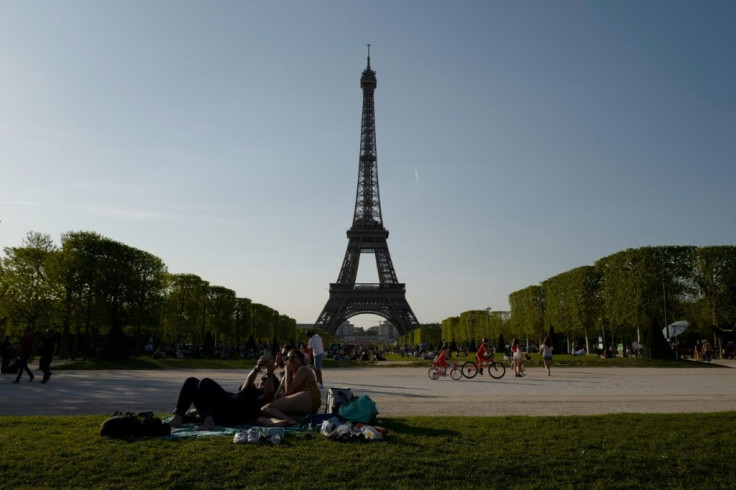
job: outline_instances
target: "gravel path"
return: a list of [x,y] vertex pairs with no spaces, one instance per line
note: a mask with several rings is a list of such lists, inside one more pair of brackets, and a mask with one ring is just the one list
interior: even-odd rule
[[[657,368],[554,368],[548,378],[542,368],[528,368],[526,377],[516,378],[508,369],[505,378],[494,380],[486,375],[455,381],[446,376],[435,381],[429,379],[425,368],[394,367],[325,369],[324,378],[327,386],[351,387],[355,394],[368,394],[376,403],[382,416],[439,415],[489,416],[498,415],[572,415],[634,412],[645,413],[736,411],[736,361],[723,361],[727,367],[715,369]],[[212,377],[227,389],[235,390],[246,374],[242,371],[231,370],[55,371],[49,383],[41,385],[39,376],[31,383],[25,375],[19,384],[12,384],[15,375],[2,375],[0,379],[1,415],[47,415],[110,414],[116,410],[125,411],[153,410],[158,413],[171,413],[180,387],[187,376]]]

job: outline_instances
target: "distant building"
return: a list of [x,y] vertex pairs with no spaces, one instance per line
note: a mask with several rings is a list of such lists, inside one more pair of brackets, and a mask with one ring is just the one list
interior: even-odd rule
[[[354,335],[354,331],[356,327],[352,324],[347,321],[338,327],[338,328],[334,336],[337,338],[342,338],[346,336],[350,336]],[[296,324],[296,329],[305,331],[314,328],[314,324],[311,323],[307,324]]]
[[[367,341],[375,343],[383,343],[395,341],[399,336],[398,329],[388,321],[385,320],[376,326],[365,328],[356,326],[348,321],[340,325],[336,331],[334,337],[340,341],[354,343],[362,341]],[[307,330],[313,328],[315,324],[296,324],[297,330]]]
[[357,342],[366,341],[374,343],[385,343],[395,341],[399,336],[398,329],[388,321],[384,320],[379,325],[367,328],[357,327],[347,322],[340,326],[336,333],[336,337],[346,342]]

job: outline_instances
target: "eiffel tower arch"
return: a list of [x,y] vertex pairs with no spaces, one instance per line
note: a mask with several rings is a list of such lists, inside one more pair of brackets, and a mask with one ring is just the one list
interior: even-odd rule
[[[374,92],[377,86],[376,74],[370,67],[370,45],[368,45],[367,67],[363,72],[360,80],[363,96],[359,171],[352,227],[347,231],[348,245],[337,282],[330,284],[329,298],[314,326],[333,334],[349,318],[362,314],[373,314],[384,318],[394,325],[402,336],[418,327],[419,323],[406,299],[405,284],[398,281],[390,255],[387,243],[389,232],[383,227],[377,170]],[[378,273],[378,283],[355,283],[361,254],[374,254]]]

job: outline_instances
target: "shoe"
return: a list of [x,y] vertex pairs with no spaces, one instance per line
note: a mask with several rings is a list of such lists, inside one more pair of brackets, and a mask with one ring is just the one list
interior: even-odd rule
[[479,375],[480,373],[482,376],[483,372],[483,369],[480,369],[479,371]]
[[250,443],[257,443],[260,441],[260,437],[258,429],[258,428],[253,427],[255,428],[250,428],[246,433],[247,442]]
[[240,430],[234,435],[233,442],[236,444],[243,444],[247,442],[247,440],[246,431]]
[[19,383],[19,380],[17,379],[12,382],[13,384],[18,383]]

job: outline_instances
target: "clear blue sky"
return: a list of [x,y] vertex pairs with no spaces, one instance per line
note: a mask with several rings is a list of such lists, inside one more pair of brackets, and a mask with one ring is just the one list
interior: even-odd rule
[[[89,230],[160,256],[173,273],[192,273],[305,323],[317,319],[343,260],[355,200],[362,96],[359,85],[368,43],[377,77],[376,106],[379,175],[384,224],[390,232],[388,243],[399,280],[407,284],[407,297],[421,323],[438,321],[470,309],[507,310],[509,293],[621,250],[648,245],[733,245],[736,241],[736,2],[730,1],[321,1],[0,1],[0,247],[19,246],[29,230],[51,235],[58,244],[62,232]],[[359,279],[368,282],[377,277],[371,254],[363,256]]]

